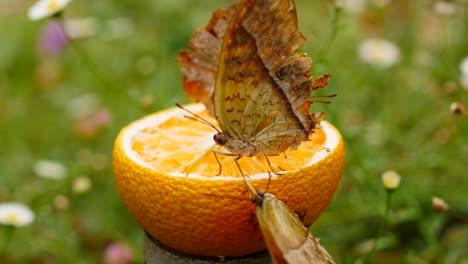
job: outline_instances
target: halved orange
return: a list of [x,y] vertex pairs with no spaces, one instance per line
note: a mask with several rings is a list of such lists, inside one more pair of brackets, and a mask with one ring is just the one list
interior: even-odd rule
[[[265,248],[261,232],[255,217],[255,205],[250,201],[247,189],[232,156],[218,155],[221,166],[221,174],[217,176],[220,168],[212,152],[214,130],[203,124],[184,117],[188,113],[178,108],[171,108],[166,110],[147,116],[130,124],[121,131],[115,142],[113,157],[115,180],[120,195],[129,211],[142,228],[162,243],[181,252],[202,256],[242,256],[261,251]],[[300,216],[306,226],[310,225],[323,211],[334,195],[343,171],[344,163],[344,146],[340,133],[330,123],[323,121],[320,129],[315,132],[310,141],[304,142],[294,151],[288,151],[283,155],[268,157],[273,168],[284,173],[272,174],[268,192],[275,195]],[[262,157],[242,157],[239,162],[242,169],[249,176],[251,184],[257,189],[267,189],[270,167]],[[204,117],[216,125],[216,121],[208,116],[202,104],[192,104],[184,107]]]

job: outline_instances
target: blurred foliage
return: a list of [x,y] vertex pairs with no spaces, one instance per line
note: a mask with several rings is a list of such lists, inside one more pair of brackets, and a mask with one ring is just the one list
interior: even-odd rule
[[[220,6],[227,7],[233,1],[183,0],[124,1],[74,1],[66,9],[65,18],[93,17],[96,23],[96,35],[78,40],[56,55],[44,54],[37,46],[48,21],[31,22],[25,17],[31,1],[0,1],[0,201],[18,201],[29,205],[37,215],[31,226],[16,229],[5,249],[7,237],[4,227],[0,227],[0,258],[8,263],[103,263],[105,247],[113,241],[130,245],[135,254],[135,262],[142,262],[142,233],[119,198],[113,181],[111,155],[114,139],[121,128],[132,121],[149,113],[186,101],[181,84],[181,74],[175,62],[178,52],[184,50],[194,28],[205,24],[214,10]],[[333,201],[311,229],[339,263],[353,263],[364,255],[376,234],[385,205],[385,193],[381,181],[381,173],[391,168],[402,176],[402,184],[396,192],[388,228],[379,242],[379,250],[371,259],[371,263],[468,263],[468,218],[466,165],[468,161],[468,118],[450,113],[450,104],[455,101],[468,106],[468,91],[460,82],[460,63],[468,54],[468,3],[464,0],[446,2],[455,8],[454,12],[445,13],[435,8],[438,1],[368,0],[346,2],[367,3],[363,10],[334,9],[332,2],[297,0],[300,29],[309,40],[301,49],[314,58],[314,74],[332,73],[333,78],[324,93],[338,93],[332,104],[318,107],[327,111],[327,118],[340,129],[346,142],[347,164],[340,186]],[[366,38],[385,38],[400,48],[401,60],[393,67],[377,67],[364,63],[357,54],[358,47]],[[58,161],[67,168],[67,176],[61,180],[39,178],[34,171],[35,162],[45,159]],[[83,118],[77,112],[89,110],[87,103],[91,109],[104,109],[112,114],[112,121],[90,130],[83,129]],[[431,206],[432,196],[439,196],[449,203],[449,213],[435,213]],[[79,192],[73,187],[77,179],[83,176],[90,179],[92,186],[89,190]],[[63,206],[63,197],[69,202]]]

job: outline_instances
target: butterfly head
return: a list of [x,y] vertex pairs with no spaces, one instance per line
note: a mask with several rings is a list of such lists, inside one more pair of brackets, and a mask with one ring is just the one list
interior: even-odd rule
[[252,202],[258,204],[256,205],[261,206],[263,200],[265,196],[265,192],[264,190],[261,190],[257,191],[256,195],[251,195],[251,198],[250,198]]
[[213,141],[214,139],[215,143],[221,146],[224,146],[227,142],[226,136],[221,132],[216,133],[213,137]]

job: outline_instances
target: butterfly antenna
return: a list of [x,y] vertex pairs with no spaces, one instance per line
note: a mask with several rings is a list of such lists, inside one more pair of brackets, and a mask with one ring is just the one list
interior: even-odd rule
[[181,104],[176,103],[176,106],[192,115],[193,116],[184,115],[184,117],[192,120],[200,122],[214,129],[219,133],[221,133],[222,132],[218,129],[211,123],[202,117],[191,111],[187,109],[180,105]]

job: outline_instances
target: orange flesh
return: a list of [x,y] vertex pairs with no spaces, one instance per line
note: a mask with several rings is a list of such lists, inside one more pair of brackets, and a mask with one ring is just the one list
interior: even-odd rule
[[[210,147],[214,145],[213,136],[216,132],[210,127],[200,122],[178,116],[174,116],[157,126],[142,130],[133,137],[132,148],[145,163],[162,173],[191,173],[211,177],[218,176],[220,168]],[[276,171],[301,169],[311,159],[315,152],[320,151],[323,147],[326,137],[322,129],[317,129],[311,136],[309,141],[305,141],[294,151],[287,150],[284,154],[267,157]],[[271,171],[265,157],[242,157],[239,161],[242,170],[248,175]],[[240,173],[233,160],[235,156],[217,154],[223,170],[219,176],[228,176],[241,177]],[[216,121],[204,111],[200,115],[211,123],[216,125]],[[227,154],[228,150],[216,146],[213,148]]]

